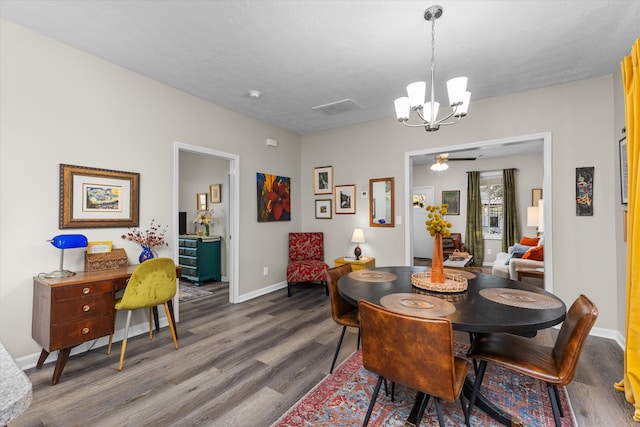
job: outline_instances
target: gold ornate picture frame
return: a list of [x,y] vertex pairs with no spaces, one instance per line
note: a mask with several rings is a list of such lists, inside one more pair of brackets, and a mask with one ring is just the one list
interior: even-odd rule
[[82,228],[135,227],[139,226],[139,174],[137,173],[70,165],[60,164],[59,229]]

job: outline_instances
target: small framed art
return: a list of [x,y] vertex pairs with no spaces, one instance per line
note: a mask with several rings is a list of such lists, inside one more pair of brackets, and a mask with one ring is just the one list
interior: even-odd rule
[[213,203],[220,203],[221,201],[221,184],[213,184],[211,185],[210,186],[210,202]]
[[452,215],[460,215],[460,190],[455,190],[453,191],[442,191],[442,204],[448,204],[447,214]]
[[335,185],[335,214],[355,214],[356,212],[355,197],[356,185]]
[[197,206],[196,210],[198,211],[207,210],[207,194],[205,193],[197,193],[196,198],[196,202]]
[[321,200],[315,200],[315,219],[332,219],[332,199],[323,199]]
[[323,166],[314,168],[314,194],[332,194],[333,190],[333,170],[332,166]]

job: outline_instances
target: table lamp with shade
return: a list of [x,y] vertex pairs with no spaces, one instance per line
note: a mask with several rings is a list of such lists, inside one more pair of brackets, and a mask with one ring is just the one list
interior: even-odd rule
[[539,235],[539,207],[535,206],[531,206],[533,207],[527,207],[527,226],[530,227],[536,227],[536,235]]
[[357,244],[355,250],[354,248],[354,253],[356,260],[359,260],[361,255],[361,248],[359,247],[359,243],[363,243],[366,242],[364,234],[363,229],[356,228],[353,232],[351,239],[351,242]]
[[47,241],[51,243],[55,248],[61,249],[59,270],[53,271],[44,275],[45,278],[62,278],[75,275],[77,273],[63,269],[64,251],[66,249],[87,247],[88,243],[86,236],[79,234],[67,234],[65,235],[58,235]]

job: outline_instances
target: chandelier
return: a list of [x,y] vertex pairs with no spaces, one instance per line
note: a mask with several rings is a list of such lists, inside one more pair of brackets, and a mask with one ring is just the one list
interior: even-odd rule
[[[435,21],[443,14],[443,8],[437,5],[428,7],[424,13],[424,19],[432,22],[431,41],[431,88],[430,101],[425,102],[426,90],[426,82],[420,81],[412,83],[407,86],[407,97],[398,98],[394,102],[398,121],[409,127],[423,127],[427,131],[437,131],[441,125],[448,125],[456,123],[466,115],[471,95],[466,89],[468,77],[456,77],[446,82],[451,110],[445,117],[438,119],[439,102],[435,102],[434,82],[435,78]],[[422,123],[409,123],[411,110],[416,112]]]

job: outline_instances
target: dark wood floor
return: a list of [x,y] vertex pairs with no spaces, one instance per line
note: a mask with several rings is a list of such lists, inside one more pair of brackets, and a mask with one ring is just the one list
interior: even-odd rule
[[[180,350],[174,350],[168,328],[163,328],[150,342],[146,334],[129,340],[123,371],[117,372],[120,344],[116,344],[111,355],[106,355],[106,348],[98,348],[70,359],[58,385],[49,386],[54,365],[48,364],[39,370],[26,371],[33,383],[33,402],[29,410],[9,426],[170,426],[269,426],[328,373],[340,330],[331,319],[328,298],[320,285],[295,285],[292,298],[287,298],[286,289],[237,305],[229,304],[226,285],[208,284],[204,288],[214,288],[214,295],[181,304],[181,320],[178,325]],[[613,341],[591,337],[582,356],[577,374],[568,391],[580,426],[632,426],[633,407],[612,387],[622,373],[622,351]],[[357,331],[347,333],[339,360],[346,358],[356,347]],[[536,339],[551,343],[554,332],[544,330]],[[459,339],[466,340],[466,335],[459,335]]]

